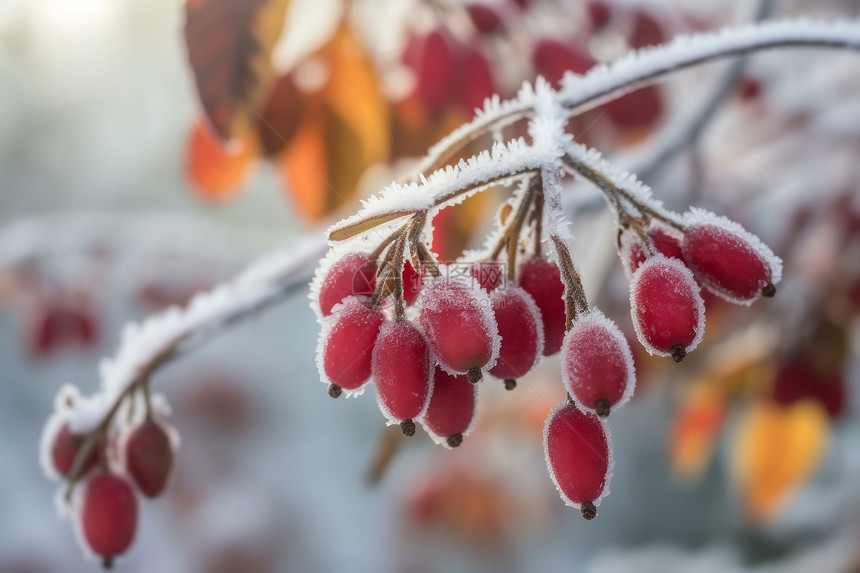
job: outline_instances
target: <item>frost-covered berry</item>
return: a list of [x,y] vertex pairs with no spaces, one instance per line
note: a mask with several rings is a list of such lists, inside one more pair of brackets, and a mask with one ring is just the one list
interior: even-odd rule
[[522,262],[519,269],[519,285],[531,295],[540,310],[544,328],[544,356],[550,356],[560,350],[565,333],[566,322],[565,305],[563,300],[564,286],[558,266],[539,257],[533,255]]
[[151,498],[156,497],[164,491],[174,463],[174,452],[170,434],[163,424],[152,420],[147,420],[133,429],[126,439],[124,446],[124,453],[126,469],[144,495]]
[[419,295],[423,286],[423,276],[415,269],[410,261],[406,259],[402,273],[402,282],[404,301],[406,305],[411,305]]
[[480,371],[495,361],[498,354],[499,340],[498,329],[486,293],[479,289],[471,289],[462,283],[452,279],[441,279],[426,287],[420,311],[419,322],[439,363],[450,372],[467,373],[473,382],[480,380]]
[[704,304],[700,294],[700,289],[691,272],[680,260],[657,255],[644,262],[632,277],[631,286],[631,313],[637,337],[650,354],[670,356],[678,363],[699,344],[704,331]]
[[498,358],[494,367],[489,371],[492,375],[504,380],[509,389],[515,386],[515,380],[527,374],[541,358],[543,353],[543,324],[539,309],[530,295],[519,286],[495,291],[490,296],[499,332],[502,339]]
[[412,420],[424,412],[428,404],[432,387],[433,362],[429,344],[418,328],[408,321],[390,321],[382,325],[372,354],[372,373],[376,387],[378,406],[388,420],[402,422],[401,427],[405,434],[411,435],[415,432]]
[[471,383],[466,375],[452,376],[437,366],[434,373],[433,390],[428,407],[420,420],[425,429],[435,442],[450,448],[457,447],[462,443],[462,438],[471,431],[476,411],[477,385]]
[[[50,452],[52,464],[57,473],[63,476],[68,476],[72,469],[76,458],[81,447],[86,440],[86,436],[71,433],[69,423],[65,422],[60,427],[56,435],[53,439]],[[87,472],[96,466],[100,458],[99,443],[93,449],[83,467],[82,474]]]
[[346,298],[341,305],[335,307],[330,328],[325,330],[321,336],[318,356],[321,372],[331,385],[347,390],[357,390],[366,383],[370,376],[372,353],[380,328],[384,321],[384,314],[380,311],[354,296]]
[[781,273],[781,261],[756,237],[749,233],[736,223],[701,210],[694,210],[690,217],[692,221],[685,234],[682,246],[683,260],[703,286],[715,294],[731,302],[749,305],[761,296],[771,297],[775,292],[775,284],[779,281]]
[[108,471],[99,471],[86,483],[79,511],[80,529],[84,541],[93,552],[102,558],[106,567],[110,567],[114,558],[126,552],[134,540],[137,524],[138,503],[132,487],[127,479]]
[[546,422],[544,430],[544,447],[549,473],[566,505],[580,509],[585,520],[596,516],[596,507],[602,498],[610,492],[608,488],[612,468],[611,443],[607,427],[595,414],[581,411],[574,403],[562,403],[555,407]]
[[322,282],[319,295],[320,310],[323,316],[331,315],[333,307],[350,295],[371,296],[375,288],[377,269],[376,262],[371,260],[367,253],[349,253],[332,265]]
[[594,309],[579,318],[565,337],[562,353],[562,374],[565,388],[582,409],[594,412],[601,416],[608,416],[610,410],[622,405],[631,397],[635,388],[635,374],[632,354],[626,339],[615,323],[608,319],[598,309]]
[[[653,243],[654,247],[658,253],[662,254],[669,258],[676,258],[683,261],[681,245],[681,238],[667,230],[659,226],[655,226],[648,229],[647,234]],[[635,242],[631,244],[628,253],[628,267],[632,274],[646,260],[646,256],[639,242]]]
[[473,263],[469,269],[470,275],[479,286],[489,293],[499,287],[504,279],[504,266],[496,261],[478,261]]

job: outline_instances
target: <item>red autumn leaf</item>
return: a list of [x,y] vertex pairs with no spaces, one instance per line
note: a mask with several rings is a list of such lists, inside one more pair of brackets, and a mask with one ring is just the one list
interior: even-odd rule
[[281,33],[289,0],[188,0],[186,7],[185,38],[190,62],[203,108],[217,135],[224,140],[229,140],[242,131],[255,117],[271,82],[273,71],[270,61],[271,51]]

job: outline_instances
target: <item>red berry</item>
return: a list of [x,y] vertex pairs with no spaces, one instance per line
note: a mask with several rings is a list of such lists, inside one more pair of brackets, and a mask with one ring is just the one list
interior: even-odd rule
[[441,28],[432,31],[425,36],[415,36],[411,38],[404,55],[404,61],[414,72],[416,76],[416,87],[415,92],[425,108],[434,112],[448,102],[453,87],[451,80],[454,70],[454,59],[447,32]]
[[[652,241],[653,245],[657,252],[662,254],[669,258],[683,259],[681,247],[681,239],[667,230],[659,226],[655,226],[648,229],[647,234]],[[635,242],[631,246],[629,250],[629,267],[631,274],[647,259],[639,243]]]
[[451,279],[441,279],[427,286],[420,311],[419,320],[437,359],[447,370],[454,372],[477,372],[497,358],[499,340],[498,331],[486,293],[479,289],[470,289],[462,283]]
[[772,296],[775,291],[774,286],[779,280],[781,272],[781,261],[756,237],[747,232],[737,224],[698,210],[693,216],[702,219],[690,225],[684,237],[682,248],[684,261],[701,284],[715,294],[731,302],[749,305],[761,296]]
[[610,410],[622,405],[631,397],[635,387],[635,377],[632,353],[625,337],[614,323],[608,319],[598,309],[594,309],[586,315],[579,317],[565,337],[562,356],[562,374],[566,390],[583,410],[594,411],[601,416],[607,416]]
[[466,375],[452,376],[437,366],[434,373],[433,391],[426,411],[420,421],[430,435],[437,443],[451,447],[456,447],[460,445],[462,438],[470,432],[474,420],[477,392],[477,385],[471,383]]
[[664,114],[664,104],[662,95],[658,87],[651,85],[607,102],[605,108],[607,116],[614,125],[620,129],[651,129],[660,121]]
[[477,261],[470,266],[469,271],[471,276],[479,286],[489,293],[499,287],[505,279],[505,269],[504,265],[496,261]]
[[372,353],[372,373],[376,387],[378,403],[383,414],[390,420],[404,421],[417,417],[426,409],[429,399],[432,386],[433,363],[430,348],[424,336],[410,321],[392,321],[382,325]]
[[106,471],[100,471],[86,483],[79,514],[81,532],[84,540],[92,551],[103,558],[106,566],[110,565],[113,558],[127,551],[133,541],[137,525],[137,500],[130,484],[127,479]]
[[565,333],[566,322],[565,305],[563,299],[564,285],[561,280],[560,270],[556,265],[533,255],[521,263],[519,270],[519,285],[531,295],[540,310],[544,328],[544,356],[550,356],[560,350]]
[[422,275],[418,273],[409,260],[405,260],[402,276],[402,280],[404,300],[406,305],[411,305],[419,295],[423,286],[423,279]]
[[466,8],[471,19],[476,29],[480,32],[486,34],[492,33],[496,31],[501,27],[502,21],[500,14],[495,8],[487,4],[480,2],[475,2],[467,5]]
[[608,492],[608,484],[612,467],[610,438],[606,426],[595,414],[583,412],[571,403],[562,403],[555,407],[546,422],[544,430],[544,447],[550,475],[563,499],[567,505],[581,509],[585,518],[590,519],[596,515],[595,507]]
[[173,446],[168,432],[162,424],[154,421],[148,420],[133,429],[125,442],[124,451],[126,468],[144,495],[151,498],[160,495],[165,488],[173,466],[174,458]]
[[635,49],[639,49],[648,46],[657,45],[663,43],[666,39],[665,35],[658,21],[648,13],[642,10],[635,10],[633,17],[633,28],[629,43]]
[[557,89],[565,72],[570,71],[577,74],[584,74],[594,65],[594,61],[585,49],[553,39],[542,39],[537,43],[533,56],[533,64],[538,74],[542,76]]
[[592,24],[592,30],[597,31],[601,30],[607,26],[612,16],[610,6],[605,2],[601,0],[592,0],[587,3],[586,8]]
[[332,327],[321,337],[320,362],[325,377],[332,384],[345,390],[357,390],[366,383],[370,376],[372,353],[379,331],[384,319],[382,312],[369,306],[356,297],[352,296],[346,298],[342,304],[334,309]]
[[513,380],[521,377],[530,371],[542,356],[543,346],[543,324],[539,310],[532,297],[522,288],[514,287],[495,291],[491,295],[491,300],[502,341],[496,365],[489,371],[492,375],[505,380]]
[[658,254],[642,264],[633,276],[631,286],[631,312],[637,336],[649,353],[664,356],[671,355],[677,363],[699,344],[704,330],[704,304],[699,293],[699,287],[690,271],[681,261]]
[[[55,470],[62,476],[67,476],[71,471],[78,453],[87,436],[72,434],[68,422],[63,423],[53,440],[51,448],[51,459]],[[83,473],[87,472],[96,466],[100,458],[100,443],[98,443],[89,456],[84,466]]]
[[491,97],[497,90],[490,65],[483,53],[475,48],[465,48],[459,67],[459,82],[458,91],[460,103],[465,112],[471,116],[476,109],[483,107],[485,99]]
[[332,265],[322,282],[319,297],[320,310],[323,316],[331,315],[333,307],[350,295],[369,296],[373,293],[376,281],[377,267],[375,261],[370,260],[369,256],[364,253],[350,253]]

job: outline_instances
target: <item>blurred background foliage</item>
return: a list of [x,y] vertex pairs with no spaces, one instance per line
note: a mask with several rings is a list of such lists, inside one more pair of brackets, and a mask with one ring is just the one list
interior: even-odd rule
[[[792,50],[756,56],[742,66],[720,64],[684,73],[577,117],[569,125],[573,135],[641,175],[671,208],[698,205],[732,217],[766,240],[787,263],[784,283],[777,297],[746,310],[710,298],[704,345],[680,365],[652,358],[634,344],[640,388],[624,416],[611,419],[616,461],[612,492],[593,523],[561,505],[545,470],[540,442],[543,420],[562,394],[557,361],[548,360],[515,393],[485,383],[475,432],[457,452],[441,451],[422,435],[403,446],[385,432],[373,399],[330,402],[312,360],[318,327],[301,294],[160,373],[154,384],[169,397],[183,439],[175,481],[164,499],[143,505],[141,535],[121,570],[230,572],[307,571],[856,571],[860,565],[860,425],[857,414],[860,289],[860,164],[860,61],[855,54]],[[355,210],[360,198],[405,175],[432,143],[463,122],[494,92],[508,98],[539,74],[552,81],[673,36],[751,20],[765,6],[772,16],[858,17],[860,7],[852,0],[687,3],[676,0],[397,0],[1,0],[0,5],[0,460],[0,572],[89,571],[98,566],[81,558],[72,533],[53,516],[53,486],[40,476],[36,455],[39,432],[58,386],[72,380],[85,391],[97,388],[98,358],[112,353],[122,324],[179,303],[233,275],[256,254],[295,242]],[[594,191],[574,180],[567,205],[577,239],[573,249],[590,297],[631,334],[626,280],[615,255],[611,221]],[[478,196],[436,217],[433,249],[449,261],[480,239],[504,197],[502,191]]]

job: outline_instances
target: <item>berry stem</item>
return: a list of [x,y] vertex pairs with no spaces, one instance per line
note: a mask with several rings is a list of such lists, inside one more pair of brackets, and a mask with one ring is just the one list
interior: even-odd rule
[[541,258],[542,244],[542,232],[544,209],[544,204],[545,202],[542,190],[541,188],[536,195],[533,204],[532,218],[534,229],[534,255]]
[[522,230],[534,198],[540,189],[540,177],[534,177],[528,180],[512,216],[508,218],[506,227],[490,255],[490,260],[495,260],[504,248],[507,253],[507,279],[513,282],[516,278],[516,261],[520,238]]
[[564,292],[565,310],[567,320],[565,329],[570,330],[579,313],[588,313],[587,300],[579,273],[576,270],[571,258],[569,250],[562,240],[555,235],[551,235],[557,255],[558,264],[561,274],[562,281],[565,286]]
[[[569,172],[578,174],[590,181],[603,193],[607,201],[616,211],[620,219],[630,222],[642,219],[633,216],[623,207],[622,200],[629,203],[643,215],[655,218],[682,232],[686,232],[686,227],[677,216],[656,206],[646,204],[636,198],[634,194],[612,182],[608,176],[585,164],[569,154],[565,154],[562,161]],[[645,243],[650,245],[650,239]],[[638,225],[634,224],[634,228]]]
[[366,476],[367,483],[372,486],[378,484],[384,476],[394,459],[406,442],[405,437],[400,428],[386,427],[382,434],[368,469]]

